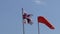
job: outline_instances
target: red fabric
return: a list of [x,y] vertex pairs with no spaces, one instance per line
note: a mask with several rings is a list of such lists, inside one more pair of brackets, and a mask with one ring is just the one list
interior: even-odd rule
[[38,16],[38,23],[42,23],[49,27],[51,29],[56,29],[53,27],[54,26],[49,23],[51,22],[47,22],[49,21],[42,16]]

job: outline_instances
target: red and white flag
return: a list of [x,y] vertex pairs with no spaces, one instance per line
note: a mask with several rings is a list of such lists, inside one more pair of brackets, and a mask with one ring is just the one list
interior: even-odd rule
[[42,23],[49,27],[51,29],[55,29],[53,25],[46,19],[42,16],[38,16],[38,23]]
[[24,23],[27,23],[32,25],[33,23],[32,24],[32,19],[31,18],[32,14],[28,14],[28,13],[24,11],[23,14],[23,19]]

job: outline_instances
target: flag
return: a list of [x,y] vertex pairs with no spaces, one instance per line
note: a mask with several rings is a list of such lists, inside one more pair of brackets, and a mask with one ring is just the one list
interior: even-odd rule
[[49,27],[51,29],[55,29],[51,23],[46,19],[42,16],[38,16],[38,23],[42,23]]
[[32,24],[32,19],[31,18],[32,14],[28,14],[25,12],[23,12],[23,19],[24,23],[27,23],[32,25],[33,23]]

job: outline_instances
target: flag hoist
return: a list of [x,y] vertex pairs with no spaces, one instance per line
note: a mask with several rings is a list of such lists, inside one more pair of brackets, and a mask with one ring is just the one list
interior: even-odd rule
[[32,19],[31,18],[32,14],[28,14],[22,7],[22,20],[23,24],[22,22],[23,26],[23,34],[25,34],[25,31],[24,24],[28,24],[27,23],[31,25],[33,24]]

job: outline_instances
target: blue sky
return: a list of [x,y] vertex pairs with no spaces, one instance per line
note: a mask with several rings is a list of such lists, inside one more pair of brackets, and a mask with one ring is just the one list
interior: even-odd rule
[[60,0],[0,0],[0,34],[22,34],[23,33],[22,30],[22,12],[21,8],[23,7],[26,12],[33,14],[32,18],[33,20],[34,25],[33,23],[33,25],[25,24],[25,33],[28,34],[37,34],[38,32],[37,28],[38,30],[37,25],[38,22],[37,21],[37,16],[41,16],[41,15],[48,19],[54,26],[56,28],[53,30],[49,29],[48,27],[42,24],[38,25],[40,26],[40,34],[59,34],[60,32],[59,33],[60,29],[60,14],[59,16],[60,12]]

